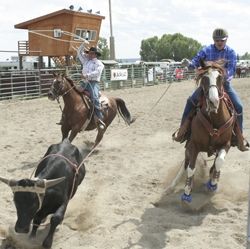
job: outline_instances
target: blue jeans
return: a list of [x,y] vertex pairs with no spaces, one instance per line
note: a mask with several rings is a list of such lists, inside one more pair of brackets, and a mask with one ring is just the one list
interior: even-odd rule
[[[242,133],[243,129],[243,106],[241,101],[238,95],[234,89],[231,85],[230,82],[225,82],[224,85],[224,89],[226,93],[227,93],[231,100],[237,113],[237,121],[241,130]],[[189,114],[194,106],[198,104],[200,93],[201,95],[201,89],[199,86],[188,99],[184,110],[182,118],[181,123],[182,124]]]
[[80,84],[83,88],[87,90],[90,94],[91,99],[94,105],[95,111],[95,113],[98,118],[99,119],[103,120],[103,115],[100,108],[99,95],[99,89],[100,91],[99,83],[97,82],[91,81],[91,84],[90,82],[86,83],[82,81],[81,80]]

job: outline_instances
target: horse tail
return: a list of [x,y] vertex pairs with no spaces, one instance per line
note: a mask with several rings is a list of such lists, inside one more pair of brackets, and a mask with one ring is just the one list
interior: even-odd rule
[[125,122],[125,123],[129,125],[135,121],[135,118],[132,118],[130,113],[126,106],[125,101],[123,99],[119,98],[115,98],[116,103],[117,105],[118,111],[121,116]]

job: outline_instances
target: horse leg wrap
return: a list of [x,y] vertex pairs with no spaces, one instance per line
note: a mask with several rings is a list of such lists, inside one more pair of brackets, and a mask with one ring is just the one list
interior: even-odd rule
[[191,169],[189,166],[187,169],[187,174],[186,183],[184,188],[184,192],[186,195],[190,195],[190,193],[192,189],[193,176],[195,171],[195,169]]
[[219,181],[220,175],[220,171],[214,170],[212,174],[211,183],[212,185],[216,185]]
[[218,183],[220,175],[220,170],[225,161],[225,157],[227,153],[226,153],[225,149],[221,149],[223,150],[220,150],[217,157],[215,161],[215,167],[212,172],[211,177],[211,183],[212,185],[216,185]]

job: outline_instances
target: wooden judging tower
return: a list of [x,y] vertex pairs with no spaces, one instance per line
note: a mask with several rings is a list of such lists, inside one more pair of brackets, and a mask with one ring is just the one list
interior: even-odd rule
[[76,53],[76,49],[82,42],[81,37],[89,41],[89,46],[96,46],[99,38],[99,34],[102,20],[106,17],[97,14],[87,13],[85,12],[64,9],[17,24],[13,27],[20,29],[28,29],[28,41],[18,41],[18,49],[20,65],[20,70],[22,67],[22,56],[39,56],[39,68],[41,68],[43,64],[43,57],[48,56],[49,66],[50,66],[52,58],[57,66],[69,66],[73,64]]

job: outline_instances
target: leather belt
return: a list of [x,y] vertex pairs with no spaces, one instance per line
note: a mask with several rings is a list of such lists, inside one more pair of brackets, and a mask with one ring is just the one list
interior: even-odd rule
[[90,83],[101,83],[99,81],[95,80],[89,80]]

